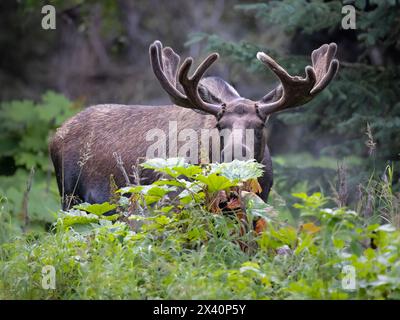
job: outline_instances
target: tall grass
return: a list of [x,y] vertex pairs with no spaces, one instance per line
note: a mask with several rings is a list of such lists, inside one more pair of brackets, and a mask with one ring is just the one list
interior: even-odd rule
[[[319,193],[308,195],[304,193],[293,194],[297,199],[298,220],[289,221],[283,209],[266,205],[250,191],[240,190],[255,184],[233,179],[239,174],[245,180],[258,174],[257,167],[250,170],[231,167],[217,175],[194,166],[171,165],[171,160],[168,165],[157,163],[159,170],[170,171],[170,178],[157,182],[151,186],[130,186],[120,191],[131,192],[130,201],[121,196],[117,204],[80,205],[59,214],[58,220],[50,233],[28,233],[16,237],[0,246],[0,299],[9,299],[388,299],[400,299],[400,232],[387,222],[394,222],[399,212],[395,202],[396,195],[391,188],[392,169],[386,169],[387,177],[376,183],[365,185],[365,191],[375,187],[371,217],[362,213],[369,205],[367,192],[360,201],[360,211],[356,212],[344,206],[331,206],[332,201]],[[56,272],[56,288],[47,290],[42,287],[43,267],[52,265]],[[346,288],[343,284],[347,276],[344,267],[354,268],[355,288]],[[169,197],[170,185],[183,183],[182,196]],[[118,214],[110,217],[102,214],[116,206]],[[265,228],[258,230],[254,227],[261,217],[265,222]],[[234,193],[244,191],[243,198],[237,198]],[[209,206],[210,202],[221,201],[218,206]],[[189,181],[179,180],[182,173]],[[244,201],[238,206],[237,200]],[[374,217],[381,220],[379,225]]]

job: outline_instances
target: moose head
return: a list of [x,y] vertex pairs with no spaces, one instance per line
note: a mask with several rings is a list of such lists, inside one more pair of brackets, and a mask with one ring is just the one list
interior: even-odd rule
[[150,47],[149,51],[151,64],[154,72],[163,89],[167,92],[171,100],[175,105],[215,116],[217,121],[216,126],[220,132],[226,129],[232,132],[243,132],[247,129],[252,129],[254,133],[253,140],[254,146],[250,146],[242,137],[231,137],[221,151],[222,160],[227,150],[231,153],[232,147],[240,149],[244,152],[250,149],[254,151],[254,158],[261,162],[265,151],[265,123],[271,114],[302,105],[313,99],[317,94],[323,90],[334,77],[338,69],[339,63],[335,56],[337,48],[336,43],[325,44],[311,53],[312,66],[305,67],[305,77],[292,76],[272,58],[263,52],[257,52],[257,59],[270,69],[281,82],[278,86],[259,100],[255,101],[241,97],[233,87],[221,79],[217,78],[203,78],[204,74],[219,57],[218,53],[212,53],[201,63],[191,76],[188,75],[194,60],[190,57],[186,58],[179,68],[180,58],[170,47],[163,48],[161,42],[155,41]]

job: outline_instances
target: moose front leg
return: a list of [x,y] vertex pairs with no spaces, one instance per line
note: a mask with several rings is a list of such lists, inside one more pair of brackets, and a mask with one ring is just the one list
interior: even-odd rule
[[268,146],[266,145],[265,144],[263,158],[261,162],[264,166],[264,172],[262,176],[258,179],[260,185],[262,189],[262,193],[261,191],[260,196],[265,202],[267,202],[271,187],[272,187],[273,183],[273,175],[272,162]]

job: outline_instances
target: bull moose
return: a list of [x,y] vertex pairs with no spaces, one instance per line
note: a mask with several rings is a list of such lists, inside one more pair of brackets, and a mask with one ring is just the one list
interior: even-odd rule
[[[335,56],[337,48],[335,43],[325,44],[311,54],[312,65],[305,68],[305,77],[292,76],[266,53],[259,52],[256,57],[275,74],[281,82],[278,86],[259,100],[254,101],[241,97],[233,87],[219,77],[202,77],[205,73],[218,58],[218,53],[211,53],[199,66],[191,76],[188,75],[194,60],[189,57],[180,65],[180,57],[169,47],[163,48],[161,42],[155,41],[149,48],[150,61],[154,74],[172,101],[172,105],[153,106],[108,104],[91,106],[65,122],[57,131],[50,142],[49,149],[55,171],[64,211],[71,205],[79,202],[100,203],[110,200],[110,175],[114,177],[115,184],[119,187],[126,185],[127,176],[120,167],[121,162],[127,168],[134,166],[140,158],[144,157],[151,142],[146,140],[146,132],[155,128],[167,129],[170,121],[176,121],[178,131],[189,128],[199,132],[203,129],[215,128],[220,132],[225,129],[253,129],[254,136],[252,149],[256,160],[264,165],[264,172],[259,181],[262,188],[261,197],[266,201],[273,182],[272,163],[266,139],[266,121],[271,114],[305,104],[323,90],[334,77],[338,69],[339,63]],[[149,184],[157,178],[153,171],[144,172],[140,179],[142,184]],[[235,139],[233,144],[240,149],[248,149],[249,145],[241,139]],[[221,142],[220,149],[222,157],[227,148],[233,145]],[[119,164],[114,156],[118,154]],[[129,182],[135,183],[131,176]]]

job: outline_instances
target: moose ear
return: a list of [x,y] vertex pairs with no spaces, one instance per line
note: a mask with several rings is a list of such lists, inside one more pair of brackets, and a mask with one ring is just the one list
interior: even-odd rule
[[240,98],[239,94],[232,86],[222,79],[218,77],[206,77],[201,80],[198,88],[200,96],[205,102],[216,104],[220,105],[224,103],[226,104],[236,99]]
[[260,99],[259,103],[270,103],[276,101],[280,99],[283,93],[282,87],[280,84],[279,86],[272,90],[270,92]]

